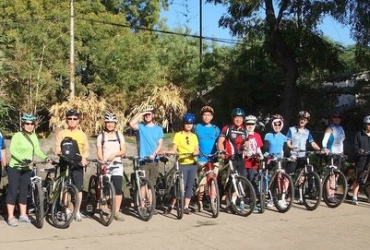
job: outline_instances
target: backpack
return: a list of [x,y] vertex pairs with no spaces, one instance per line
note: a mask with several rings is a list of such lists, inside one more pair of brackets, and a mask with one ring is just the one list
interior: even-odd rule
[[[105,142],[105,135],[104,131],[101,132],[102,138],[102,142],[101,140],[102,148]],[[119,145],[121,145],[121,141],[119,136],[118,131],[115,131],[116,137],[118,139],[116,139],[119,143]]]
[[82,157],[80,154],[77,141],[73,139],[70,137],[65,137],[61,142],[61,153],[65,160],[70,162],[74,162],[76,163],[81,162],[82,158]]

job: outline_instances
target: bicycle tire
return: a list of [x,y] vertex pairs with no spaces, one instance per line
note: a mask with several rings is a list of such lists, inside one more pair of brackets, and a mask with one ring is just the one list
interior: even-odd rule
[[98,186],[97,186],[99,182],[98,177],[95,175],[91,175],[89,179],[88,190],[87,199],[86,203],[85,210],[88,215],[93,216],[96,212],[98,200],[97,198],[98,192]]
[[262,175],[261,177],[260,175],[259,186],[260,184],[259,193],[259,213],[264,213],[266,208],[266,195],[267,185],[266,180],[264,175]]
[[102,191],[102,195],[104,196],[104,200],[105,202],[103,205],[102,201],[102,197],[101,196],[99,213],[100,217],[100,222],[105,226],[109,226],[113,220],[115,214],[116,202],[115,191],[114,186],[112,182],[107,181],[103,184]]
[[36,182],[32,188],[32,197],[34,205],[35,211],[35,226],[40,229],[43,227],[44,221],[44,194],[40,182]]
[[154,187],[151,181],[146,178],[142,177],[140,179],[140,183],[141,187],[144,186],[146,187],[142,198],[144,199],[144,207],[141,206],[140,195],[139,197],[139,192],[141,192],[141,188],[139,187],[136,189],[135,194],[135,203],[139,218],[144,221],[149,221],[152,217],[154,213],[156,204],[156,200]]
[[[279,212],[283,213],[287,212],[291,208],[294,198],[294,187],[293,182],[291,176],[284,172],[279,172],[274,179],[271,184],[271,192],[273,201],[276,208]],[[288,186],[286,191],[285,192],[285,202],[283,198],[284,193],[283,189],[281,187],[284,183],[280,182],[283,181],[288,180]],[[281,175],[280,179],[279,175]]]
[[174,189],[175,187],[175,194],[177,210],[177,219],[182,219],[184,212],[184,190],[184,185],[182,176],[180,176],[176,178]]
[[366,196],[368,200],[369,203],[370,199],[370,184],[368,181],[364,186],[364,188],[363,186],[364,193]]
[[[75,217],[77,210],[77,205],[80,201],[79,202],[78,190],[76,186],[72,184],[66,184],[63,190],[60,190],[57,195],[53,200],[51,207],[51,220],[53,224],[56,228],[62,229],[67,228]],[[71,212],[69,214],[67,208]]]
[[53,180],[49,177],[47,177],[43,182],[42,188],[44,201],[43,200],[44,210],[44,216],[45,216],[49,213],[50,207],[50,199],[52,191]]
[[301,186],[302,186],[303,203],[307,210],[313,211],[313,210],[317,209],[320,204],[322,195],[322,191],[321,180],[319,176],[316,172],[310,172],[305,174],[305,179]]
[[208,197],[210,203],[209,204],[212,215],[213,218],[217,218],[219,216],[220,208],[220,197],[219,190],[217,182],[217,179],[214,177],[212,177],[208,180],[207,185],[207,192],[205,192]]
[[348,191],[347,179],[343,173],[337,169],[332,170],[336,176],[337,175],[336,181],[334,189],[335,191],[334,198],[335,196],[335,202],[331,201],[328,195],[328,188],[331,188],[329,183],[330,179],[330,173],[326,175],[323,182],[322,183],[322,192],[324,201],[328,207],[333,208],[335,208],[341,205],[345,199],[346,196]]
[[[241,216],[246,216],[250,215],[253,211],[256,204],[256,196],[254,188],[250,181],[246,178],[242,176],[236,176],[235,179],[236,188],[238,189],[239,197],[236,197],[235,196],[236,191],[232,182],[229,186],[228,191],[228,199],[232,199],[230,201],[231,209],[237,214]],[[235,201],[234,202],[232,198],[229,197],[235,197]]]

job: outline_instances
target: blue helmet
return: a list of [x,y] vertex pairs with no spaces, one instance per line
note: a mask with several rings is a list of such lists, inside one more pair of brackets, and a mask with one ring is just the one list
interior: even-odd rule
[[237,108],[233,110],[231,114],[232,117],[238,116],[242,116],[243,118],[245,117],[245,113],[243,109],[239,108]]
[[37,120],[36,119],[36,117],[32,114],[24,114],[21,118],[22,122],[33,121]]
[[195,119],[196,119],[194,114],[190,113],[185,113],[182,119],[182,120],[184,123],[193,124],[195,123]]

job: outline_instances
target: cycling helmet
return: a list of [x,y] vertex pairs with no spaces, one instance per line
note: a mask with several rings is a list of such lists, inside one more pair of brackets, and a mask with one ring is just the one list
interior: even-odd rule
[[305,118],[309,120],[310,120],[310,113],[306,111],[300,111],[298,114],[298,118],[300,119],[301,118]]
[[247,115],[249,116],[246,116],[244,120],[247,125],[247,123],[249,124],[253,124],[251,123],[256,124],[257,119],[256,117],[252,115]]
[[24,122],[31,121],[35,121],[36,119],[36,117],[32,114],[24,114],[21,118],[22,123]]
[[80,112],[79,114],[78,110],[74,109],[71,109],[66,112],[66,117],[75,116],[80,117]]
[[193,124],[195,123],[195,115],[191,113],[187,113],[183,116],[182,120],[184,123]]
[[245,117],[245,113],[243,109],[239,108],[237,108],[233,110],[231,114],[233,118],[234,117],[237,116],[241,116]]
[[150,112],[154,113],[155,111],[155,109],[153,105],[147,105],[142,108],[142,112]]
[[[274,131],[276,132],[281,131],[281,128],[282,130],[284,123],[283,125],[284,120],[282,116],[280,114],[276,114],[271,117],[271,125]],[[274,124],[279,123],[280,121],[280,125],[279,130],[277,126],[274,126]]]
[[115,114],[110,113],[106,113],[108,114],[105,114],[104,118],[104,122],[113,122],[117,123],[118,121],[118,120]]
[[364,116],[363,122],[367,124],[370,124],[370,116],[366,116],[365,118]]
[[208,106],[203,106],[205,107],[202,107],[200,112],[201,116],[204,112],[208,112],[212,114],[213,116],[214,112],[214,111],[212,107]]

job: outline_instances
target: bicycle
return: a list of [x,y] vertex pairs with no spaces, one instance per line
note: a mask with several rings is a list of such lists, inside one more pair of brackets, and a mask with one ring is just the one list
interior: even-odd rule
[[257,197],[259,201],[257,206],[259,207],[259,213],[264,213],[265,211],[267,201],[266,197],[269,193],[269,189],[268,188],[270,181],[269,170],[265,168],[265,161],[261,161],[261,164],[259,164],[258,172],[256,177],[257,191]]
[[[343,159],[347,157],[342,154],[333,153],[329,153],[325,155],[330,158],[329,164],[323,167],[320,174],[322,182],[322,194],[324,201],[329,208],[335,208],[339,206],[344,200],[347,194],[348,189],[347,180],[345,176],[338,168],[335,164],[334,159],[337,156]],[[322,159],[324,155],[321,153],[320,164],[322,167]]]
[[[164,204],[169,204],[171,199],[174,197],[176,199],[177,215],[177,219],[182,219],[184,212],[184,195],[185,191],[184,188],[183,175],[179,168],[179,161],[178,163],[179,154],[167,154],[159,156],[159,160],[164,163],[164,169],[163,173],[164,174],[160,173],[157,179],[156,190],[157,203],[159,208],[163,208]],[[169,161],[168,157],[172,157],[170,156],[175,157],[175,162],[173,167],[167,172],[166,164]]]
[[[369,201],[370,201],[370,181],[369,177],[370,167],[370,163],[365,166],[362,176],[361,180],[358,181],[359,187],[359,192],[363,192]],[[357,178],[357,173],[356,166],[357,165],[353,164],[352,165],[348,167],[344,173],[347,179],[347,181],[348,189],[347,194],[352,191],[351,189],[354,182]],[[370,157],[370,151],[365,151],[358,155],[361,156],[365,156]]]
[[[202,208],[204,203],[209,204],[209,208],[212,214],[212,218],[217,218],[219,214],[220,210],[220,199],[219,190],[217,182],[217,176],[214,169],[219,167],[214,164],[214,159],[219,157],[217,151],[216,153],[202,156],[205,157],[209,160],[202,166],[201,172],[202,170],[203,174],[200,178],[196,178],[193,190],[194,195],[197,199],[196,200],[202,203]],[[200,201],[199,197],[199,190],[201,183],[204,187],[203,194]],[[206,182],[203,184],[203,180]]]
[[113,220],[115,214],[116,204],[116,195],[114,186],[111,180],[111,171],[116,168],[120,168],[112,165],[121,164],[123,162],[102,162],[98,160],[94,159],[90,161],[95,163],[96,173],[92,175],[89,180],[86,207],[86,211],[89,215],[93,216],[97,211],[99,214],[100,221],[104,226],[109,226]]
[[[156,201],[155,192],[154,187],[151,181],[145,177],[145,172],[142,168],[140,161],[140,157],[132,155],[127,155],[122,157],[131,160],[133,164],[133,168],[134,172],[131,175],[130,182],[129,187],[130,185],[130,196],[134,202],[134,205],[137,211],[139,218],[145,221],[149,221],[155,213]],[[149,161],[149,157],[144,157],[144,161]]]
[[250,181],[246,178],[239,175],[239,174],[234,167],[232,161],[236,155],[227,154],[226,151],[218,151],[217,154],[223,154],[230,157],[228,161],[224,166],[220,168],[218,178],[219,183],[220,183],[219,187],[222,187],[223,192],[226,193],[227,204],[229,204],[231,211],[237,214],[242,216],[246,216],[250,215],[253,211],[256,204],[256,196],[254,188]]
[[310,155],[317,154],[317,152],[313,151],[303,151],[306,152],[306,157],[298,160],[297,166],[300,166],[296,171],[293,176],[293,181],[295,190],[295,194],[299,193],[299,197],[302,197],[302,200],[297,201],[304,205],[306,209],[312,211],[318,208],[320,204],[322,195],[322,189],[320,176],[315,172],[314,166],[310,162]]
[[[78,194],[79,192],[76,186],[72,183],[72,179],[70,175],[73,169],[81,168],[82,167],[67,161],[66,157],[60,156],[62,158],[66,160],[68,164],[65,169],[61,170],[59,176],[57,174],[60,167],[58,162],[53,162],[54,167],[42,170],[47,173],[43,184],[44,200],[44,206],[45,214],[49,214],[50,209],[50,218],[52,223],[56,228],[63,229],[68,227],[77,213],[77,206],[80,202],[79,196]],[[54,177],[50,176],[54,173]]]
[[270,199],[268,202],[272,200],[272,201],[276,208],[279,212],[283,213],[287,212],[291,208],[294,197],[294,190],[293,181],[290,175],[286,173],[283,167],[283,162],[287,160],[291,160],[291,158],[281,157],[277,158],[274,154],[265,154],[266,165],[271,166],[270,162],[275,163],[272,168],[271,171],[270,181],[268,187],[268,192]]

